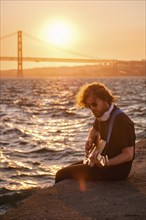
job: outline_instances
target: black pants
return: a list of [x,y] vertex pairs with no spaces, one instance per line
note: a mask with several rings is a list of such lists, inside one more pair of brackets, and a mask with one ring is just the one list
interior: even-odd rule
[[81,161],[61,169],[56,173],[55,182],[56,183],[61,181],[65,179],[69,179],[88,180],[104,180],[108,181],[123,180],[127,178],[129,174],[130,170],[121,169],[121,167],[117,166],[110,167],[104,168],[100,168],[95,165],[92,167],[88,166],[90,165],[85,165],[84,166],[83,161]]

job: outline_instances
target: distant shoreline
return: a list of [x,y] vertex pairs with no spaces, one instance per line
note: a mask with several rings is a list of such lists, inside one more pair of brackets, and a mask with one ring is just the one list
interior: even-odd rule
[[90,78],[88,79],[94,78],[92,79],[97,78],[101,78],[99,79],[104,78],[114,78],[112,79],[117,78],[121,79],[124,78],[128,78],[126,79],[130,78],[134,78],[132,79],[137,78],[145,78],[146,80],[146,76],[132,76],[128,75],[130,76],[52,76],[40,77],[42,76],[35,77],[37,76],[33,77],[34,76],[26,77],[27,76],[22,77],[12,76],[14,77],[8,76],[10,77],[6,76],[7,77],[3,76],[0,76],[0,79],[45,79],[49,78],[47,79],[52,78],[52,79],[55,78],[53,79],[65,78],[63,79],[68,78],[73,79],[77,78],[81,79],[82,78]]
[[[145,61],[137,62],[129,62],[131,61],[119,64],[116,68],[111,65],[92,65],[76,66],[50,67],[35,68],[29,69],[24,69],[23,71],[22,78],[41,78],[60,77],[71,77],[75,78],[80,77],[88,78],[103,77],[145,77],[146,75],[146,63]],[[1,70],[0,75],[1,78],[18,78],[16,69],[11,69],[13,70]]]

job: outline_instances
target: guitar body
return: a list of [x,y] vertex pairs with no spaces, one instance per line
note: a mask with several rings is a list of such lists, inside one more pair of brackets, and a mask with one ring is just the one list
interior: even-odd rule
[[[101,155],[106,145],[106,141],[99,139],[101,140],[97,140],[97,142],[95,146],[93,147],[95,148],[92,148],[90,153],[89,156],[84,158],[83,163],[83,164],[87,164],[92,167],[94,166],[94,164],[91,160],[90,158],[96,153],[98,152],[97,159],[98,160],[100,160],[102,156]],[[101,161],[102,166],[103,164],[103,162]]]

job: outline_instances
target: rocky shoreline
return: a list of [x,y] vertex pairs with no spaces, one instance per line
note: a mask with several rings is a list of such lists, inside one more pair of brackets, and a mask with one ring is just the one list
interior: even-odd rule
[[104,182],[88,181],[87,182],[72,180],[66,180],[46,189],[42,189],[37,193],[26,199],[17,204],[17,208],[8,211],[8,212],[1,216],[1,220],[105,220],[103,219],[110,220],[146,220],[146,213],[145,209],[146,201],[146,160],[146,140],[140,140],[136,145],[136,156],[133,165],[132,170],[129,177],[126,181],[108,182]]

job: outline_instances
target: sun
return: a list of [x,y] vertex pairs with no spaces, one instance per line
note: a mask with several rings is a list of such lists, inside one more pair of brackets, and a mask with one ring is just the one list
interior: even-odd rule
[[67,47],[71,45],[73,38],[73,32],[70,25],[68,23],[61,21],[55,21],[51,23],[45,28],[44,34],[45,38],[45,40],[49,43],[50,43],[55,46],[62,47]]

